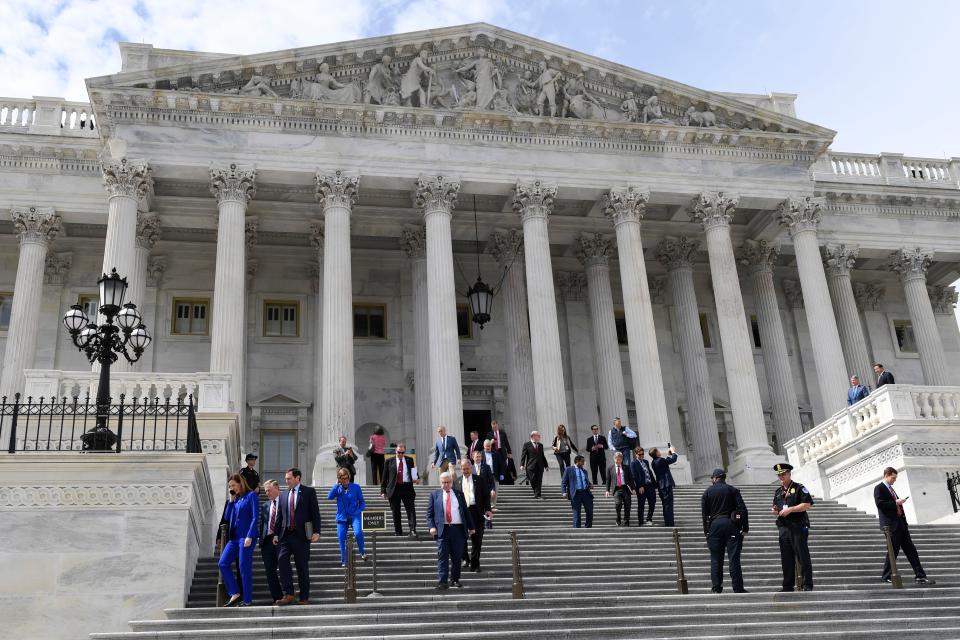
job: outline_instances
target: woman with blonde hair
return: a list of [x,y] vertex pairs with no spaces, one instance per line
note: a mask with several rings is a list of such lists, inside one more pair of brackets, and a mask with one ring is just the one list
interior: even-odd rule
[[552,444],[553,451],[558,461],[561,477],[566,467],[570,466],[570,462],[571,450],[579,453],[579,451],[567,433],[565,425],[561,424],[557,426],[557,432]]
[[337,532],[340,549],[341,566],[345,567],[347,563],[347,555],[346,540],[349,526],[352,526],[361,559],[366,562],[366,558],[362,525],[362,514],[365,508],[365,503],[360,485],[350,481],[350,474],[347,469],[342,467],[337,470],[337,482],[328,493],[327,500],[337,500],[337,509],[336,516]]

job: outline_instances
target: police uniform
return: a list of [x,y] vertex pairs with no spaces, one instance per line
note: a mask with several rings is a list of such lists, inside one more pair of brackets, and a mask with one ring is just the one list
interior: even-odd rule
[[[808,544],[808,539],[810,523],[807,511],[790,513],[786,517],[778,516],[777,521],[783,576],[783,591],[793,591],[795,586],[795,563],[799,561],[802,575],[801,589],[805,591],[813,590],[812,565]],[[773,505],[779,511],[785,507],[791,507],[804,503],[814,505],[813,497],[802,484],[792,481],[788,487],[778,486],[774,498]],[[777,474],[792,470],[792,464],[778,464],[773,467]]]
[[712,592],[718,593],[722,592],[724,555],[725,550],[730,564],[729,569],[733,591],[740,593],[745,592],[740,560],[743,535],[749,530],[747,509],[739,490],[723,482],[726,473],[721,469],[716,469],[710,477],[721,479],[705,490],[701,500],[701,508],[703,527],[711,557]]
[[[239,474],[244,478],[250,490],[256,492],[260,484],[260,475],[256,470],[248,466],[245,466],[239,470]],[[256,460],[257,456],[253,454],[248,454],[245,460]]]

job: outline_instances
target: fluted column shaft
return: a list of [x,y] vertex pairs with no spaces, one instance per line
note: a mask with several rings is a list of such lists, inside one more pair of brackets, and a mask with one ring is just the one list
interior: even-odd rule
[[587,284],[587,293],[590,310],[592,337],[599,395],[600,424],[611,425],[617,416],[626,421],[627,411],[624,381],[614,311],[612,289],[610,280],[609,257],[612,251],[612,243],[598,233],[580,237],[575,245],[575,252],[585,269]]
[[688,416],[687,426],[694,445],[692,464],[695,482],[709,481],[711,472],[722,465],[722,458],[710,379],[699,319],[699,309],[696,297],[693,275],[693,259],[699,245],[684,238],[663,240],[658,247],[658,258],[667,267],[673,305],[681,359]]
[[737,270],[730,232],[730,221],[739,198],[735,195],[720,193],[703,193],[693,203],[692,217],[703,224],[710,266],[727,384],[737,443],[736,473],[730,474],[735,478],[742,473],[744,477],[760,479],[759,474],[774,455],[767,439],[762,405]]
[[537,181],[532,183],[520,183],[516,185],[513,206],[522,216],[531,340],[535,404],[538,430],[545,433],[553,433],[559,424],[568,424],[568,417],[557,309],[548,231],[548,219],[557,187],[544,185]]
[[[310,245],[316,252],[315,262],[311,263],[309,270],[310,275],[313,280],[311,289],[316,292],[316,301],[314,333],[314,391],[313,424],[313,442],[319,449],[319,444],[323,442],[323,414],[322,409],[323,387],[323,331],[324,323],[323,319],[324,249],[324,224],[321,219],[310,223]],[[319,477],[316,472],[311,479]],[[348,434],[351,440],[353,434]]]
[[430,382],[430,339],[427,261],[426,250],[426,230],[422,227],[413,227],[402,230],[401,245],[410,260],[411,266],[413,315],[414,317],[414,395],[416,430],[416,451],[423,461],[431,448],[434,440],[435,428],[432,421]]
[[849,271],[854,265],[858,252],[858,247],[846,245],[827,245],[826,250],[827,281],[834,308],[845,362],[848,374],[858,376],[862,384],[872,387],[875,380],[872,374],[872,366],[863,330],[863,326],[857,306]]
[[951,384],[941,338],[926,285],[926,273],[933,256],[932,252],[919,249],[903,249],[891,256],[889,268],[900,275],[909,312],[926,385],[945,386]]
[[646,447],[665,447],[670,438],[665,396],[651,301],[642,246],[640,224],[650,192],[631,188],[623,190],[613,189],[604,198],[605,213],[614,221],[630,362],[630,371],[638,423],[635,428]]
[[849,384],[837,325],[819,249],[817,230],[821,217],[819,201],[815,198],[806,197],[788,199],[779,206],[778,216],[782,225],[789,229],[794,246],[799,278],[805,302],[805,311],[811,334],[817,338],[812,341],[814,360],[824,411],[830,415],[846,406],[846,390]]
[[788,353],[773,276],[773,266],[779,251],[772,245],[764,241],[747,243],[742,249],[741,261],[750,273],[761,343],[761,348],[771,405],[771,410],[775,433],[781,445],[802,433],[795,383],[791,371]]
[[12,403],[14,394],[24,392],[24,369],[32,367],[36,356],[38,329],[47,252],[61,227],[60,217],[51,208],[25,207],[14,207],[11,213],[14,227],[19,237],[19,255],[2,369],[0,377],[0,397],[7,397]]
[[427,291],[428,324],[430,336],[430,395],[432,428],[444,424],[448,433],[463,441],[464,436],[459,344],[457,325],[455,280],[453,259],[451,221],[460,182],[437,178],[420,178],[417,182],[417,205],[422,207],[426,229]]

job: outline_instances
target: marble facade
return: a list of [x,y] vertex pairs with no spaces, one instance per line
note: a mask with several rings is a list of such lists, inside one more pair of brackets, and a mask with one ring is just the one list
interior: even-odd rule
[[[291,432],[295,463],[325,479],[327,450],[341,431],[364,448],[375,426],[423,453],[441,421],[457,436],[479,415],[501,420],[518,446],[533,427],[551,436],[561,421],[581,442],[594,424],[622,413],[647,447],[675,444],[691,465],[682,475],[702,479],[714,464],[726,464],[739,481],[769,480],[766,470],[784,441],[841,409],[851,372],[871,382],[870,361],[883,361],[903,383],[943,385],[960,383],[960,333],[951,317],[960,263],[960,162],[837,153],[829,149],[835,132],[797,118],[791,94],[751,95],[707,92],[489,25],[479,24],[234,58],[123,43],[121,72],[87,80],[90,105],[34,99],[0,105],[0,210],[12,213],[0,226],[0,302],[11,305],[1,383],[5,395],[19,391],[24,369],[66,371],[87,369],[58,322],[65,307],[90,294],[107,263],[125,266],[155,339],[136,370],[140,373],[210,372],[230,375],[229,407],[241,420],[243,450],[259,451],[266,432]],[[476,270],[497,286],[492,323],[461,332],[456,315]],[[357,304],[380,310],[383,336],[357,336],[350,310]],[[206,302],[202,331],[180,332],[175,304]],[[31,207],[57,218],[57,234],[27,230],[23,212]],[[293,308],[295,330],[277,335],[265,330],[269,315]]]

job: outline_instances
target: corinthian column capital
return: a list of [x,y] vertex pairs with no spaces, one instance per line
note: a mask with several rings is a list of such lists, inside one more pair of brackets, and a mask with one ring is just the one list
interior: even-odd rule
[[138,200],[147,194],[153,186],[152,172],[147,161],[142,159],[132,159],[122,158],[118,161],[101,161],[100,165],[103,178],[103,186],[109,197],[121,196],[133,198]]
[[610,258],[613,253],[613,242],[610,237],[599,234],[584,233],[574,241],[574,249],[575,257],[585,266],[607,266]]
[[515,186],[512,204],[513,210],[521,215],[522,220],[532,218],[541,218],[546,219],[551,214],[558,186],[545,184],[538,180],[526,183],[518,181]]
[[315,179],[315,197],[322,208],[339,207],[351,209],[356,200],[358,193],[360,177],[346,174],[340,170],[336,170],[333,174],[328,175],[317,172]]
[[855,282],[853,285],[853,291],[857,306],[860,311],[875,311],[879,309],[886,293],[885,287],[874,283]]
[[48,247],[54,242],[62,227],[62,220],[52,207],[38,207],[32,206],[28,207],[14,206],[11,210],[11,219],[20,244],[29,243],[43,244]]
[[509,267],[515,260],[522,259],[524,255],[523,232],[519,229],[512,229],[508,230],[496,229],[490,236],[487,246],[486,251],[492,255],[502,267]]
[[256,193],[256,168],[251,166],[242,166],[232,163],[228,167],[210,166],[211,192],[216,198],[219,204],[228,201],[238,202],[246,206]]
[[692,240],[687,237],[665,237],[658,245],[656,251],[656,258],[666,267],[668,271],[672,271],[682,268],[692,268],[696,252],[699,250],[699,242]]
[[738,253],[738,262],[745,267],[749,273],[765,272],[771,272],[779,255],[779,248],[775,245],[765,240],[758,241],[752,240],[746,240]]
[[840,276],[849,276],[851,270],[855,265],[859,252],[859,247],[855,245],[830,243],[824,249],[824,263],[828,274],[835,277]]
[[780,224],[789,230],[791,236],[804,231],[816,231],[822,219],[822,213],[823,199],[810,196],[789,197],[778,205],[776,215]]
[[719,191],[717,192],[702,192],[692,201],[690,216],[692,220],[701,224],[705,230],[720,226],[728,227],[732,220],[735,209],[739,202],[739,195]]
[[407,225],[401,231],[400,245],[407,257],[413,260],[422,259],[426,257],[426,229],[422,226]]
[[901,281],[905,282],[916,279],[925,280],[927,270],[931,263],[935,252],[919,248],[901,249],[893,253],[888,259],[887,268],[900,276]]
[[584,299],[584,291],[587,285],[586,277],[584,273],[580,272],[556,272],[555,277],[558,292],[564,300],[571,301],[580,301]]
[[146,275],[146,284],[150,287],[157,287],[161,284],[167,265],[167,260],[166,256],[153,256],[148,260]]
[[603,195],[601,204],[604,214],[613,221],[615,226],[625,222],[638,222],[644,217],[646,207],[650,194],[650,190],[632,187],[624,188],[611,188],[609,192]]
[[958,293],[955,287],[946,285],[927,285],[928,294],[930,298],[931,304],[935,313],[944,314],[948,315],[953,314],[958,301]]
[[148,250],[152,249],[159,238],[161,230],[159,214],[153,213],[145,213],[137,212],[137,218],[136,241],[137,246]]
[[419,177],[416,181],[414,195],[414,203],[416,207],[422,208],[425,214],[429,212],[439,210],[450,214],[455,206],[461,185],[460,181],[448,179],[441,175],[434,177]]

